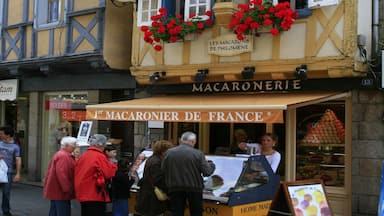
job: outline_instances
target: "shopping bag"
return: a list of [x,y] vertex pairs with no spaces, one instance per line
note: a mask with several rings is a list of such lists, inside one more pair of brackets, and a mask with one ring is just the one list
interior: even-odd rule
[[162,191],[161,189],[156,186],[154,186],[154,192],[156,196],[159,201],[164,201],[168,199],[168,198],[167,194]]
[[0,183],[8,183],[8,177],[7,173],[8,171],[8,167],[4,160],[2,159],[0,159]]

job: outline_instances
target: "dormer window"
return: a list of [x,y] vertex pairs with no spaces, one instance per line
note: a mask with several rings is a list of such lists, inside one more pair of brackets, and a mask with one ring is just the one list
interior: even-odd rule
[[158,14],[158,9],[162,7],[167,9],[167,13],[171,16],[176,16],[174,15],[181,14],[184,18],[185,21],[189,20],[189,17],[193,14],[205,19],[209,18],[204,15],[207,10],[211,10],[212,5],[211,4],[211,0],[187,0],[183,1],[179,0],[139,0],[138,5],[138,15],[137,26],[142,26],[144,25],[148,26],[152,24],[151,16]]

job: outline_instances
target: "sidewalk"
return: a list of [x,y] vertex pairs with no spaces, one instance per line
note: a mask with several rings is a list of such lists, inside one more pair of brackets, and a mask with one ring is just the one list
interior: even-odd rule
[[[22,182],[13,184],[11,194],[11,213],[16,216],[41,216],[48,215],[49,211],[50,201],[43,199],[43,189],[40,182],[36,183],[32,182],[26,182],[22,181]],[[72,216],[80,216],[80,204],[74,200],[72,204]]]

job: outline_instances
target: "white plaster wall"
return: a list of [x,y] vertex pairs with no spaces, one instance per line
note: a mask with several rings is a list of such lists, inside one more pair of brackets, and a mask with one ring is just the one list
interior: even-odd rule
[[372,27],[372,1],[362,0],[358,0],[358,22],[357,34],[365,35],[366,39],[366,46],[368,58],[370,58],[371,50]]

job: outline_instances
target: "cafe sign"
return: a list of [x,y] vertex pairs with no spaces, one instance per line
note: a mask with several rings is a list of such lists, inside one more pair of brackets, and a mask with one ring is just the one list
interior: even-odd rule
[[93,109],[87,109],[87,120],[99,120],[122,121],[154,121],[177,122],[192,122],[227,123],[283,123],[283,110],[228,110],[223,111],[207,110],[202,111],[190,110],[161,110],[157,111],[149,110],[134,110],[105,109],[101,110]]
[[222,56],[232,56],[242,54],[240,53],[251,52],[253,49],[253,37],[247,37],[246,36],[244,40],[238,40],[235,34],[231,34],[227,35],[224,35],[220,36],[208,41],[208,54]]

